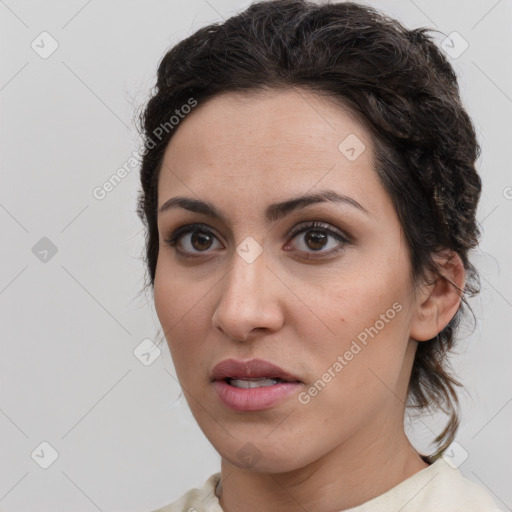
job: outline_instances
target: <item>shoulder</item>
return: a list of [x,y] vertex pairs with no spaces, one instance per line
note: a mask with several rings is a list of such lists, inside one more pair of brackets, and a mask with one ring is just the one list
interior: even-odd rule
[[432,484],[432,493],[425,493],[425,497],[424,501],[426,506],[431,506],[432,510],[440,504],[448,506],[452,511],[477,512],[500,512],[495,502],[486,488],[464,477],[459,469],[453,467],[442,458],[440,458],[430,467],[425,469],[432,469],[430,477]]
[[[437,512],[441,509],[445,512],[501,512],[487,490],[482,486],[464,477],[459,470],[450,466],[444,459],[440,458],[428,467],[407,479],[385,493],[361,505],[351,509],[345,512],[394,512],[398,509],[402,512]],[[220,473],[212,474],[200,489],[196,488],[190,490],[175,502],[152,512],[223,512],[215,493],[215,489],[220,477]]]
[[216,473],[211,475],[201,488],[195,488],[188,491],[178,500],[164,507],[152,512],[222,512],[218,499],[215,494],[215,489],[217,484],[220,479],[220,473]]
[[405,480],[385,493],[353,509],[349,512],[391,512],[399,509],[403,512],[436,512],[440,510],[444,512],[501,512],[487,490],[482,486],[464,477],[459,469],[453,467],[441,457],[431,465]]

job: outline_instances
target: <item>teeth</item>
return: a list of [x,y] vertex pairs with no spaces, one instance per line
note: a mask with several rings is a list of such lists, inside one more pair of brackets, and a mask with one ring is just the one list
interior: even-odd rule
[[259,379],[228,379],[228,383],[234,387],[250,389],[248,388],[254,388],[265,387],[274,385],[278,383],[280,379],[257,378]]

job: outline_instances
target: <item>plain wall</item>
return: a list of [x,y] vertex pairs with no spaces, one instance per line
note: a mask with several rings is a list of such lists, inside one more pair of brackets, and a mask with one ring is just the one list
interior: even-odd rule
[[[139,150],[140,141],[135,126],[136,114],[154,84],[157,65],[167,49],[205,24],[221,20],[246,7],[250,2],[230,0],[156,1],[44,1],[12,0],[0,3],[0,139],[1,143],[0,228],[0,308],[1,330],[0,385],[0,510],[8,512],[33,511],[146,511],[169,503],[219,470],[219,457],[196,425],[181,396],[167,348],[147,367],[133,353],[143,340],[157,338],[158,324],[150,296],[139,292],[143,285],[143,228],[135,213],[139,168],[130,160]],[[476,328],[462,339],[452,365],[468,391],[462,398],[462,424],[457,439],[459,454],[468,455],[459,468],[465,476],[487,487],[502,510],[512,510],[510,475],[512,400],[511,372],[512,254],[510,219],[512,215],[511,132],[508,121],[512,113],[512,1],[381,0],[369,3],[402,20],[409,28],[424,26],[438,29],[447,35],[456,30],[467,42],[469,48],[452,61],[460,78],[463,100],[474,121],[483,152],[477,163],[484,185],[478,217],[483,231],[481,247],[473,257],[482,275],[482,295],[471,302],[478,320]],[[411,439],[420,450],[427,446],[440,422],[435,418],[425,418],[411,427]],[[124,166],[126,176],[101,200],[93,192]]]

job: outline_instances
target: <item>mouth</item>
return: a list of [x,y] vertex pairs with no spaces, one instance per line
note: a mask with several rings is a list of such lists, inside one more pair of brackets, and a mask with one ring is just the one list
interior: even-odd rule
[[250,388],[255,387],[270,386],[280,382],[300,382],[298,377],[271,362],[260,359],[253,359],[246,361],[231,359],[226,359],[217,364],[213,369],[211,373],[211,381],[221,381],[223,380],[236,387]]
[[289,382],[278,378],[253,378],[249,379],[231,378],[226,378],[225,381],[230,385],[238,388],[249,389],[255,388],[272,386],[278,384],[278,383]]
[[298,390],[303,383],[294,375],[277,366],[270,362],[258,359],[254,359],[247,361],[241,361],[229,359],[221,362],[215,366],[211,374],[211,379],[219,399],[229,409],[237,411],[257,411],[272,408]]

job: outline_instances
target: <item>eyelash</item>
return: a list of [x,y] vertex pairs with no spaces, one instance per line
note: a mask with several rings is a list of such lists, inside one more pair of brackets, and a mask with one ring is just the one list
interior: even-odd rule
[[[342,251],[345,246],[352,243],[349,237],[334,229],[328,224],[317,221],[302,223],[292,230],[289,236],[291,241],[298,235],[310,231],[322,232],[334,238],[340,242],[339,247],[323,252],[313,252],[306,256],[301,256],[305,259],[315,259],[333,255]],[[209,251],[200,251],[194,255],[188,254],[176,247],[182,236],[196,232],[205,232],[217,238],[212,232],[207,225],[199,223],[182,226],[172,233],[169,237],[164,240],[167,245],[173,248],[181,257],[188,258],[195,258],[200,257]],[[322,256],[317,256],[312,254],[319,254]]]

